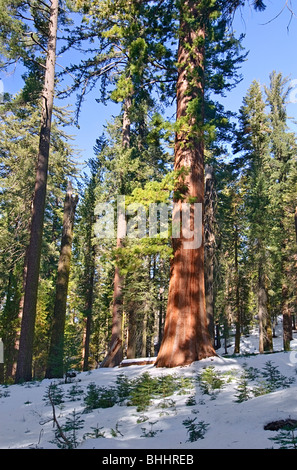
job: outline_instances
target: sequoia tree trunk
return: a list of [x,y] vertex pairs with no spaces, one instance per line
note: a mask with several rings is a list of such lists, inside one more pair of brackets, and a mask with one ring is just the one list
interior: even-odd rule
[[64,371],[64,334],[66,315],[67,296],[69,279],[73,233],[74,218],[76,206],[78,201],[78,197],[73,197],[71,185],[69,186],[66,195],[64,205],[63,227],[60,254],[58,265],[54,311],[50,345],[46,374],[46,378],[63,377]]
[[56,46],[58,15],[58,0],[52,0],[50,10],[49,31],[44,84],[42,99],[42,109],[38,159],[32,213],[30,239],[28,250],[28,258],[23,310],[19,348],[15,382],[26,381],[30,381],[32,377],[33,345],[36,314],[37,297],[43,229],[48,167],[52,113],[53,105],[55,78]]
[[[207,13],[202,1],[187,0],[181,3],[180,33],[178,53],[177,108],[177,128],[175,146],[175,170],[181,170],[179,185],[175,194],[175,217],[178,211],[182,221],[182,202],[191,202],[190,225],[192,231],[195,225],[193,202],[204,205],[204,138],[203,134],[204,116],[204,87],[205,33],[204,20]],[[197,247],[190,247],[185,244],[190,241],[185,230],[181,228],[179,237],[172,238],[173,256],[171,263],[168,301],[163,340],[155,363],[157,367],[173,367],[182,366],[204,358],[216,355],[208,330],[205,303],[203,225],[203,208],[200,226],[202,243]]]

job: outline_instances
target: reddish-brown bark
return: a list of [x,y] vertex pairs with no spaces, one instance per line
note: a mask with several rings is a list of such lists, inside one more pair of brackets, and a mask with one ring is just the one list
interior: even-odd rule
[[[187,1],[182,3],[185,10],[181,12],[181,34],[178,53],[177,108],[177,124],[186,121],[186,127],[181,126],[176,134],[175,149],[175,171],[185,168],[187,172],[181,184],[184,192],[183,197],[176,200],[176,210],[181,211],[181,203],[189,201],[204,204],[204,142],[203,135],[204,113],[203,105],[204,99],[204,45],[205,31],[201,14],[201,2]],[[204,358],[216,355],[208,330],[205,303],[203,226],[202,227],[202,243],[199,248],[186,249],[184,243],[189,242],[182,230],[179,238],[173,238],[173,258],[171,264],[168,304],[163,339],[156,362],[156,367],[173,367],[185,365]],[[197,20],[196,24],[201,23],[199,28],[193,27],[184,19],[188,14]],[[188,106],[194,99],[199,105],[194,113],[190,114]],[[191,211],[191,227],[193,227],[193,211]]]

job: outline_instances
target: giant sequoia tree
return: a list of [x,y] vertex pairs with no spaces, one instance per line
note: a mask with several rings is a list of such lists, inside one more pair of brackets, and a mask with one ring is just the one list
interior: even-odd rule
[[[217,114],[213,112],[215,107],[208,98],[211,89],[218,93],[231,87],[226,78],[234,75],[236,62],[238,59],[238,45],[232,37],[228,43],[225,36],[227,27],[219,2],[203,1],[199,2],[183,1],[179,3],[179,17],[178,76],[176,90],[176,107],[175,170],[180,172],[180,179],[175,192],[175,209],[180,215],[179,219],[182,220],[182,202],[191,203],[190,218],[190,229],[194,231],[195,224],[201,231],[200,235],[194,232],[194,237],[201,236],[202,242],[199,246],[189,245],[187,235],[181,227],[180,237],[173,239],[173,256],[171,267],[168,302],[163,341],[155,365],[170,367],[184,365],[214,355],[215,351],[208,331],[205,298],[203,222],[204,192],[204,157],[206,145],[210,146],[215,138],[213,134],[214,126],[223,126],[226,121],[220,114],[221,108],[216,108]],[[200,227],[197,220],[193,203],[202,205],[202,214]],[[219,61],[214,50],[221,54]],[[229,51],[228,60],[223,55]],[[218,70],[218,63],[221,67],[221,75]],[[217,35],[219,30],[224,36]]]

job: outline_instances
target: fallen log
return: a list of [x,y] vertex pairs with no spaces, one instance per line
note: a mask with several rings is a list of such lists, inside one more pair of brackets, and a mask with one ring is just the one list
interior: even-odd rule
[[119,366],[120,367],[125,367],[135,365],[147,365],[154,364],[156,360],[156,358],[154,357],[152,358],[143,358],[127,359],[123,360]]

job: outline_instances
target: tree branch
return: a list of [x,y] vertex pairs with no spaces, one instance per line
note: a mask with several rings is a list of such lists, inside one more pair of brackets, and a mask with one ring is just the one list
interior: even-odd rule
[[54,402],[51,394],[51,390],[49,386],[48,397],[52,407],[53,417],[53,421],[56,425],[59,432],[60,436],[69,448],[71,448],[71,443],[67,438],[64,433],[57,419],[56,415]]

